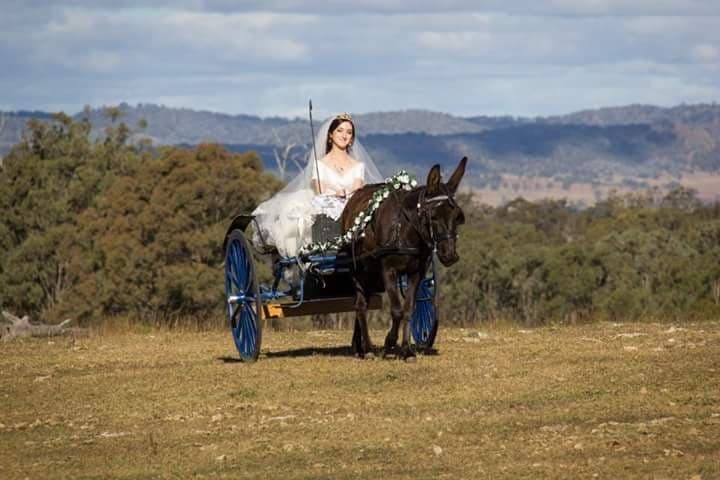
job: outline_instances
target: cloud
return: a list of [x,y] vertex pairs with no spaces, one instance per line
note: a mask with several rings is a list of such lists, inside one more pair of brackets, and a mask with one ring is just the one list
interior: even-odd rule
[[62,108],[77,112],[85,103],[151,102],[236,113],[271,115],[302,115],[311,96],[319,108],[362,112],[391,109],[422,108],[467,115],[488,113],[525,114],[561,113],[586,107],[650,101],[665,104],[717,100],[720,81],[720,1],[639,0],[634,2],[615,0],[418,1],[378,0],[329,4],[318,0],[226,0],[161,0],[150,5],[139,0],[108,2],[77,0],[62,2],[32,0],[8,2],[0,19],[4,40],[0,45],[0,60],[5,68],[0,83],[4,96],[0,98],[0,108]]
[[298,61],[307,58],[309,48],[298,38],[294,38],[293,32],[304,28],[308,30],[315,21],[312,17],[304,15],[265,13],[223,15],[214,13],[179,12],[158,20],[169,34],[169,38],[179,42],[185,48],[220,53],[221,58],[243,60],[249,57],[261,61]]
[[631,2],[624,0],[550,0],[542,2],[535,0],[488,0],[481,2],[474,0],[413,0],[370,0],[341,3],[331,10],[325,0],[247,0],[240,2],[229,0],[207,0],[199,8],[224,12],[255,10],[292,12],[308,12],[344,16],[358,13],[365,14],[451,13],[500,13],[515,15],[548,16],[645,16],[666,15],[671,16],[716,15],[720,14],[720,6],[715,0],[635,0]]
[[150,4],[157,9],[216,13],[275,12],[306,14],[316,14],[331,17],[346,18],[353,15],[379,14],[383,15],[476,13],[491,13],[531,16],[699,16],[720,15],[720,4],[714,0],[552,0],[539,2],[535,0],[487,0],[480,2],[473,0],[367,0],[351,2],[329,2],[321,0],[157,0],[150,2],[143,0],[119,0],[99,2],[95,0],[75,0],[60,2],[53,0],[5,0],[5,10],[17,10],[39,12],[60,8],[71,8],[104,11],[123,11],[147,8]]
[[45,28],[45,34],[62,37],[67,35],[74,36],[85,35],[98,33],[98,29],[105,16],[92,15],[90,12],[65,10],[60,18],[50,20]]
[[708,44],[699,44],[693,46],[691,50],[691,57],[696,61],[700,63],[711,63],[715,64],[720,63],[720,50],[717,46]]
[[422,48],[427,48],[435,50],[459,52],[473,52],[477,53],[486,51],[493,47],[492,35],[481,32],[420,32],[417,37],[418,46]]

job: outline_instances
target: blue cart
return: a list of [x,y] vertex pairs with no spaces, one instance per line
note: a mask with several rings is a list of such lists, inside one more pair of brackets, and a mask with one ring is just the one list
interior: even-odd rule
[[[249,215],[241,215],[234,218],[224,238],[226,312],[233,338],[241,359],[250,362],[257,360],[261,350],[263,323],[265,319],[355,311],[352,273],[358,262],[348,252],[334,251],[291,257],[273,256],[272,263],[274,282],[270,285],[262,285],[258,282],[253,252],[258,252],[246,237],[246,231],[253,218]],[[433,267],[420,285],[411,322],[412,336],[417,347],[424,350],[432,349],[438,329],[436,302],[436,271],[433,257]],[[382,292],[372,292],[369,299],[369,309],[382,309]],[[293,273],[296,279],[293,286],[280,287],[286,273]],[[401,277],[399,281],[401,293],[405,291],[405,279]]]

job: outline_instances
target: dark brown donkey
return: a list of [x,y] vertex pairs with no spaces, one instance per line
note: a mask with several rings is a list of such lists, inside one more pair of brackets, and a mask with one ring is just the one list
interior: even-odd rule
[[[465,171],[467,160],[464,156],[447,183],[442,183],[439,164],[432,167],[427,178],[427,184],[410,190],[395,190],[382,202],[364,231],[364,237],[357,237],[352,246],[354,256],[360,259],[353,273],[356,295],[355,307],[356,317],[352,345],[354,353],[363,358],[372,355],[373,346],[368,333],[367,316],[368,294],[386,290],[391,307],[392,325],[385,339],[384,356],[396,353],[399,329],[402,325],[402,341],[398,353],[401,358],[411,359],[416,355],[409,344],[410,334],[409,320],[414,309],[417,290],[429,267],[435,250],[440,261],[446,266],[454,264],[459,258],[456,251],[457,226],[464,223],[464,214],[455,201],[454,196]],[[341,218],[342,229],[345,233],[352,225],[357,214],[365,209],[372,194],[384,184],[373,184],[356,191],[347,204]],[[407,275],[407,290],[403,301],[398,285],[398,279],[403,275]]]

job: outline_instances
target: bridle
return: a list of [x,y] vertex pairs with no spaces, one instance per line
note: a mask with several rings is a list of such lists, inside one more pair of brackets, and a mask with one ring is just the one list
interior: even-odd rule
[[[420,220],[422,227],[416,229],[421,238],[425,241],[426,245],[436,252],[438,243],[456,238],[457,234],[449,231],[439,234],[434,231],[431,213],[436,204],[447,201],[451,207],[456,208],[458,206],[453,196],[448,194],[441,194],[426,198],[427,191],[422,189],[417,205],[417,215]],[[421,228],[426,226],[427,230]]]
[[[437,247],[439,242],[457,238],[457,234],[448,232],[439,235],[434,231],[432,223],[432,211],[436,204],[446,201],[453,207],[459,207],[452,195],[446,193],[427,197],[427,189],[422,189],[419,194],[416,212],[406,209],[401,199],[395,190],[391,190],[391,195],[395,200],[400,208],[400,215],[404,218],[405,222],[413,228],[427,249],[432,253],[429,258],[434,266],[434,258],[437,253]],[[378,251],[373,256],[392,253],[410,255],[419,255],[421,252],[419,247],[403,245],[400,236],[400,224],[399,222],[388,244],[379,245]],[[354,267],[356,265],[355,242],[353,240],[351,249]]]

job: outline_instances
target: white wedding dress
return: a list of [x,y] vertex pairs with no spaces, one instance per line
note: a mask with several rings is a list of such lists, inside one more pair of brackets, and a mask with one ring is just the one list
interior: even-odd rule
[[[253,213],[257,218],[264,217],[264,222],[258,222],[260,229],[253,238],[255,245],[274,245],[282,256],[295,256],[300,248],[312,242],[312,227],[316,215],[324,214],[338,221],[349,197],[341,198],[331,194],[316,194],[311,188],[307,188],[288,193],[279,193],[259,206]],[[359,179],[364,182],[364,164],[358,163],[343,173],[338,172],[323,161],[319,161],[317,166],[323,186],[328,192],[351,189]],[[313,181],[318,178],[316,173],[313,177]]]
[[[349,197],[341,198],[331,194],[332,192],[339,191],[346,191],[350,192],[358,180],[364,181],[364,164],[357,163],[344,172],[342,174],[322,161],[318,163],[318,168],[323,185],[329,190],[327,194],[315,195],[312,200],[312,215],[316,215],[322,213],[330,217],[334,220],[339,220],[340,217]],[[314,174],[312,180],[317,180],[317,174]]]
[[[351,191],[359,179],[364,184],[383,182],[383,180],[371,159],[356,138],[349,153],[357,163],[341,174],[321,160],[316,163],[310,155],[305,169],[283,189],[268,200],[260,204],[253,212],[255,219],[252,240],[255,245],[262,250],[270,246],[275,246],[280,254],[285,257],[296,256],[300,248],[312,242],[312,226],[316,215],[325,214],[335,220],[339,219],[348,200],[334,196],[335,191],[342,190]],[[330,119],[319,130],[316,143],[325,144]],[[319,177],[325,194],[316,194],[311,186]]]

